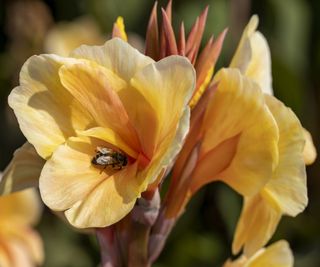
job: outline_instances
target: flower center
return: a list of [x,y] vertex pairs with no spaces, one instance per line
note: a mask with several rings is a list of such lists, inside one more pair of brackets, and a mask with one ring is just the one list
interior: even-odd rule
[[105,170],[106,167],[110,167],[114,170],[120,170],[127,165],[128,161],[127,157],[123,152],[109,148],[103,147],[97,147],[96,150],[96,155],[92,158],[91,163],[94,165],[99,166],[103,166]]

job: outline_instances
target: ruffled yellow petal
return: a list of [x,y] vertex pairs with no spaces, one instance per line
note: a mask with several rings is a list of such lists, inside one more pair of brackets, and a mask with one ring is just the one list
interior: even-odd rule
[[56,211],[63,211],[70,208],[78,201],[86,197],[86,195],[105,179],[107,178],[108,174],[93,166],[91,162],[96,153],[95,151],[98,146],[104,147],[107,143],[83,137],[77,138],[70,138],[66,144],[60,146],[46,163],[41,173],[39,182],[40,192],[43,200],[47,206]]
[[183,111],[189,100],[193,92],[195,84],[195,72],[191,64],[186,58],[178,56],[171,56],[147,66],[135,75],[131,80],[131,85],[139,91],[156,112],[157,119],[158,123],[151,130],[149,125],[140,125],[140,130],[151,135],[147,137],[147,144],[143,144],[144,139],[141,141],[148,156],[153,154],[153,149],[158,149],[154,146],[162,142],[164,138],[173,131],[175,131],[178,123],[182,116]]
[[241,73],[257,82],[260,86],[263,91],[268,94],[273,94],[272,86],[271,63],[271,59],[270,50],[267,42],[263,35],[260,32],[256,31],[258,24],[258,17],[255,15],[252,17],[244,31],[237,49],[235,54],[231,62],[230,67],[240,69]]
[[305,138],[305,144],[303,153],[304,159],[306,165],[311,165],[315,160],[317,156],[317,152],[315,146],[314,146],[311,134],[305,129],[303,129],[303,133]]
[[84,198],[76,203],[69,209],[65,213],[66,217],[72,225],[78,228],[99,227],[106,227],[119,221],[131,211],[135,203],[141,192],[140,186],[141,181],[136,178],[137,166],[137,162],[135,164],[128,166],[105,179],[99,184]]
[[137,149],[139,147],[137,134],[130,120],[126,110],[121,100],[115,90],[124,90],[126,86],[126,82],[112,73],[110,70],[86,60],[82,60],[81,62],[65,65],[60,68],[59,74],[62,83],[65,87],[90,113],[97,122],[98,125],[113,130],[117,134],[130,146]]
[[131,46],[126,42],[118,38],[114,38],[111,40],[107,41],[104,45],[100,46],[91,46],[83,45],[76,49],[71,53],[71,57],[87,59],[94,61],[112,71],[127,82],[140,70],[144,67],[154,62],[152,59],[142,54],[137,50]]
[[37,187],[40,175],[41,170],[45,162],[37,153],[34,148],[31,144],[27,142],[20,148],[15,151],[14,155],[12,160],[4,171],[3,175],[0,179],[0,194],[7,194],[24,189],[30,187]]
[[76,227],[80,228],[93,227],[104,227],[112,224],[118,221],[130,211],[145,186],[146,177],[137,177],[137,163],[130,163],[121,170],[117,171],[108,169],[98,168],[90,162],[95,155],[95,149],[99,146],[105,147],[106,143],[104,141],[92,138],[78,137],[80,138],[71,138],[65,145],[61,145],[54,153],[52,157],[45,165],[41,174],[40,181],[40,190],[43,200],[51,209],[56,210],[64,211],[69,222]]
[[244,254],[250,257],[258,250],[266,244],[269,240],[273,234],[279,222],[282,215],[281,211],[267,202],[261,194],[258,194],[252,197],[245,197],[243,208],[237,225],[236,231],[233,242],[232,247],[233,254],[237,254],[241,249],[244,245]]
[[74,129],[80,130],[84,129],[93,122],[92,118],[74,97],[61,85],[58,73],[59,67],[72,60],[52,55],[32,56],[23,66],[20,75],[20,86],[15,88],[11,93],[9,97],[9,105],[14,111],[19,123],[21,130],[28,140],[35,148],[39,155],[44,158],[49,158],[57,146],[65,142],[66,138],[75,135]]
[[0,197],[0,222],[10,221],[12,224],[17,223],[17,224],[26,225],[35,224],[39,220],[42,210],[42,206],[39,197],[37,193],[34,189],[28,189],[8,195]]
[[265,104],[264,96],[258,85],[247,78],[241,75],[237,69],[224,69],[216,75],[215,79],[219,84],[216,92],[208,106],[203,123],[203,140],[200,157],[194,175],[192,187],[192,191],[195,191],[204,184],[218,179],[227,183],[237,191],[244,195],[251,195],[257,193],[265,184],[270,178],[274,169],[278,162],[278,129],[275,120]]
[[303,133],[303,129],[298,119],[293,112],[277,99],[272,96],[266,96],[266,102],[278,124],[280,134],[279,143],[279,163],[270,180],[264,188],[265,193],[264,195],[271,204],[277,205],[283,213],[291,216],[295,216],[299,213],[304,210],[308,202],[307,194],[306,177],[305,165],[303,157],[303,151],[305,140]]
[[238,259],[234,261],[228,260],[222,267],[293,267],[294,261],[293,256],[288,243],[284,240],[280,240],[266,248],[261,249],[256,253],[252,257],[248,258],[246,256],[242,256]]

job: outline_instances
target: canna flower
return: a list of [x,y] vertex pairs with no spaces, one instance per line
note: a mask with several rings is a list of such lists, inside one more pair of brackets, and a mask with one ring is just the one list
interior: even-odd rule
[[[190,133],[173,169],[173,177],[171,187],[166,199],[166,208],[165,213],[167,218],[173,218],[180,215],[190,198],[205,184],[215,181],[223,181],[244,197],[244,206],[237,227],[233,243],[233,254],[238,253],[243,246],[245,255],[251,256],[269,241],[283,215],[295,216],[307,206],[307,194],[304,156],[305,150],[305,139],[304,130],[295,114],[272,95],[270,52],[267,43],[262,34],[256,31],[258,19],[255,15],[250,21],[244,32],[230,67],[219,71],[212,80],[216,87],[207,91],[203,96],[195,110],[191,119]],[[307,153],[313,161],[315,154]],[[173,202],[172,197],[176,196]]]
[[288,244],[285,240],[281,240],[266,248],[262,248],[249,258],[244,255],[237,259],[233,261],[229,260],[222,266],[224,267],[281,267],[293,267],[294,261],[292,253]]
[[270,178],[270,179],[258,194],[244,198],[244,204],[237,227],[233,243],[233,253],[238,253],[243,245],[245,254],[251,255],[261,247],[265,245],[273,235],[280,220],[283,215],[295,216],[304,210],[308,202],[307,194],[305,164],[311,164],[315,159],[316,155],[311,136],[301,125],[298,119],[293,112],[277,99],[272,96],[271,77],[271,66],[270,51],[267,42],[261,33],[256,30],[258,23],[258,16],[253,16],[245,29],[236,53],[231,63],[231,66],[238,67],[243,74],[257,82],[265,93],[265,101],[277,124],[279,131],[279,140],[278,144],[279,156],[279,161]]
[[16,193],[0,197],[0,267],[18,267],[22,266],[29,267],[40,265],[43,261],[43,248],[41,239],[37,232],[32,229],[32,226],[38,222],[41,212],[41,207],[39,197],[33,188]]
[[[40,174],[39,185],[42,199],[49,208],[56,211],[63,211],[68,221],[77,228],[96,227],[103,227],[116,223],[130,212],[136,201],[149,185],[156,181],[179,151],[189,127],[189,108],[187,104],[194,90],[195,76],[193,67],[185,58],[178,56],[171,56],[157,62],[141,54],[127,43],[115,37],[101,46],[82,46],[72,52],[69,57],[50,55],[33,56],[24,65],[20,74],[20,85],[13,90],[9,97],[9,105],[13,108],[21,129],[28,141],[27,147],[34,147],[38,155],[37,163]],[[19,184],[19,171],[24,163],[17,161],[25,156],[17,153],[11,164],[15,171],[8,171],[9,176],[4,179],[9,184]],[[24,168],[27,172],[29,164],[24,164]]]

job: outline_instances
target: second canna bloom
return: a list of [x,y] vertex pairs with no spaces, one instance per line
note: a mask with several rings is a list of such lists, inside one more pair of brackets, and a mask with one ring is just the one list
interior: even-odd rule
[[[179,151],[189,127],[189,110],[188,103],[193,92],[195,84],[195,72],[188,60],[179,56],[171,56],[157,62],[142,54],[121,39],[115,38],[100,46],[82,46],[72,52],[70,57],[62,57],[55,55],[43,55],[31,57],[24,65],[20,74],[20,85],[11,92],[9,102],[17,117],[22,131],[30,144],[25,146],[33,146],[39,156],[33,155],[45,164],[37,169],[41,169],[39,184],[42,200],[54,211],[64,211],[66,217],[71,224],[79,228],[94,227],[104,227],[117,222],[131,211],[137,199],[148,186],[159,178],[167,166]],[[20,176],[15,172],[15,178]]]

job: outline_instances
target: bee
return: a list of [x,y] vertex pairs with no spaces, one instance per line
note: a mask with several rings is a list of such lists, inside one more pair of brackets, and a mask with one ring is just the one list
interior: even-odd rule
[[96,151],[96,155],[92,158],[91,162],[93,165],[100,166],[104,166],[103,170],[109,166],[111,166],[113,170],[120,170],[127,165],[128,161],[127,157],[123,152],[119,151],[109,148],[101,147],[97,147]]

